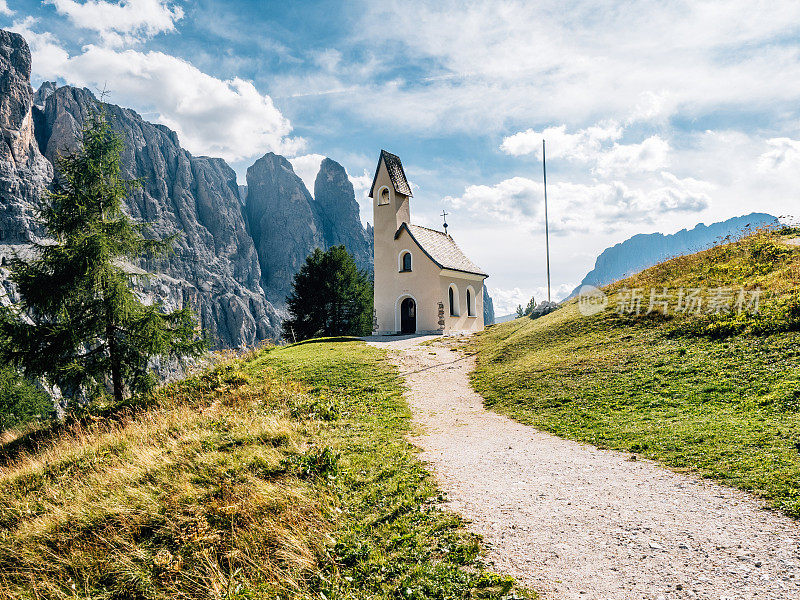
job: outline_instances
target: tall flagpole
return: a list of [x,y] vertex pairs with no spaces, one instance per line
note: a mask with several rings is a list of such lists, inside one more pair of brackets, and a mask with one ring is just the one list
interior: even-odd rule
[[544,138],[542,143],[543,157],[543,172],[544,194],[545,221],[546,235],[546,251],[547,273],[547,291],[548,303],[551,299],[550,262],[549,245],[549,232],[548,209],[546,183],[546,166],[545,143]]

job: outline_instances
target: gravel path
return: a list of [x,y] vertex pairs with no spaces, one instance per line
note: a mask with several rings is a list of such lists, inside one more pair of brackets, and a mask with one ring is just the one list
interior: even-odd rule
[[390,349],[407,382],[407,394],[420,434],[414,438],[449,499],[448,506],[471,521],[473,530],[483,535],[496,568],[513,575],[548,598],[614,600],[698,598],[780,600],[800,599],[800,525],[795,521],[765,509],[763,504],[742,492],[669,471],[650,462],[630,460],[630,454],[601,450],[553,436],[484,409],[481,398],[471,388],[467,379],[474,360],[447,348],[445,339],[432,346],[418,345],[429,338],[393,338],[376,339],[368,343]]

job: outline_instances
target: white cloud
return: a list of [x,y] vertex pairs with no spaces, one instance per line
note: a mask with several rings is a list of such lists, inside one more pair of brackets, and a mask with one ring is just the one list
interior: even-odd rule
[[350,180],[354,187],[357,196],[361,195],[366,198],[372,184],[373,176],[364,168],[362,175],[349,175]]
[[668,162],[668,156],[670,148],[669,143],[657,135],[654,135],[637,144],[620,144],[616,143],[607,151],[599,153],[596,158],[597,162],[594,171],[601,175],[610,175],[631,172],[654,171],[664,168]]
[[[55,79],[59,77],[55,69],[69,60],[69,54],[58,42],[54,35],[48,32],[39,33],[31,29],[37,24],[37,19],[29,16],[22,20],[14,22],[9,29],[22,35],[28,43],[31,50],[33,62],[32,67],[32,75],[38,75],[44,79]],[[54,69],[49,67],[55,65]]]
[[291,124],[277,109],[268,95],[261,94],[251,82],[238,78],[222,80],[204,73],[185,60],[160,52],[143,52],[88,45],[78,54],[70,56],[52,34],[32,32],[35,21],[29,18],[15,24],[13,29],[23,34],[31,45],[34,76],[43,79],[61,79],[73,85],[97,90],[109,86],[109,100],[134,109],[145,115],[147,119],[166,125],[178,133],[181,144],[192,153],[220,157],[232,162],[271,151],[292,156],[302,151],[305,143],[301,138],[291,137]]
[[99,34],[105,43],[117,46],[149,38],[163,32],[175,31],[175,22],[183,17],[183,8],[165,0],[122,0],[118,3],[99,0],[88,0],[81,2],[74,0],[46,0],[61,14],[67,16],[70,21],[78,27],[95,31]]
[[[693,179],[682,179],[663,171],[661,184],[643,188],[634,188],[620,181],[598,182],[589,184],[561,182],[548,186],[550,232],[556,234],[571,234],[590,231],[601,226],[605,231],[612,230],[638,223],[653,223],[665,214],[679,212],[699,212],[709,207],[711,184]],[[480,185],[467,186],[461,197],[444,199],[455,209],[465,208],[476,216],[489,221],[510,224],[536,231],[544,230],[543,183],[515,176],[492,186]]]
[[[327,63],[316,73],[276,78],[280,95],[331,93],[323,101],[373,122],[385,122],[385,106],[392,106],[392,122],[398,131],[500,131],[510,123],[566,122],[574,126],[604,118],[665,121],[673,113],[701,117],[717,109],[770,112],[779,115],[795,108],[800,97],[800,65],[796,32],[800,21],[800,4],[792,0],[739,0],[696,2],[613,1],[598,4],[589,0],[545,0],[536,3],[520,0],[460,2],[456,0],[365,3],[362,18],[350,40],[369,51],[363,53],[366,73],[354,67],[330,69]],[[416,79],[397,69],[398,64],[423,67],[427,72]],[[374,27],[380,23],[392,23],[392,27]]]
[[800,140],[796,140],[784,137],[768,139],[766,143],[771,149],[764,153],[759,157],[757,165],[760,172],[765,172],[787,170],[796,170],[800,164]]
[[294,157],[289,159],[295,172],[303,181],[310,194],[314,196],[314,190],[316,177],[319,172],[321,163],[325,156],[318,154],[308,154]]
[[674,112],[674,106],[670,105],[670,96],[667,92],[657,93],[649,90],[640,93],[639,98],[630,115],[626,121],[629,124],[641,121],[647,122],[664,120],[670,114]]
[[0,0],[0,15],[7,16],[12,16],[15,12],[9,8],[7,2],[7,0]]
[[534,154],[538,160],[542,160],[542,140],[546,140],[546,153],[551,158],[566,158],[572,160],[587,161],[594,157],[599,152],[603,142],[619,139],[622,135],[622,130],[616,122],[605,122],[576,132],[572,134],[566,132],[566,125],[549,127],[540,132],[533,129],[529,129],[504,138],[500,148],[506,153],[515,156]]
[[365,168],[361,175],[352,175],[348,173],[349,178],[354,187],[355,195],[357,201],[359,205],[361,221],[365,225],[373,220],[372,199],[368,196],[374,175],[369,173]]
[[531,289],[522,289],[517,287],[510,289],[493,288],[487,286],[487,290],[492,299],[496,318],[514,313],[517,306],[521,305],[524,309],[531,297],[535,297],[535,291]]
[[538,160],[542,160],[542,140],[546,141],[547,156],[552,159],[562,158],[571,161],[594,164],[593,172],[603,176],[633,172],[655,171],[664,168],[667,164],[670,147],[668,142],[656,134],[639,143],[629,144],[621,144],[615,141],[621,138],[624,130],[616,122],[606,121],[568,134],[565,125],[549,127],[540,132],[533,129],[525,130],[504,138],[500,148],[506,153],[515,156],[534,154]]
[[532,222],[540,216],[540,202],[543,191],[541,183],[522,177],[515,177],[500,182],[492,186],[480,185],[471,185],[466,187],[463,195],[456,198],[448,197],[444,200],[456,209],[465,208],[471,212],[484,215],[489,220],[511,223]]

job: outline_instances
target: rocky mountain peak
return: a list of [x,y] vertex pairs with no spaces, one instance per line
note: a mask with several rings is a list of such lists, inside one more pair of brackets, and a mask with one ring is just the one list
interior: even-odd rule
[[[158,275],[138,284],[138,292],[146,301],[161,302],[169,309],[191,305],[214,347],[240,347],[278,336],[281,317],[266,299],[260,286],[261,274],[256,252],[243,218],[235,173],[222,159],[194,157],[179,146],[177,135],[166,127],[145,122],[136,112],[106,103],[103,107],[113,128],[123,137],[124,147],[120,165],[124,176],[143,183],[126,201],[125,210],[133,217],[148,224],[147,235],[164,239],[177,233],[174,252],[165,258],[140,260],[136,266]],[[0,32],[0,122],[6,143],[0,155],[0,253],[3,258],[25,250],[31,239],[43,235],[34,217],[36,205],[45,194],[54,174],[52,165],[60,153],[75,150],[85,119],[98,108],[98,101],[89,90],[44,83],[34,96],[29,83],[30,54],[23,39],[15,34]],[[16,297],[6,269],[0,269],[0,283],[11,298]]]
[[[2,137],[0,141],[0,254],[4,259],[13,255],[13,244],[29,242],[42,233],[33,216],[36,205],[44,193],[52,177],[52,166],[40,153],[35,134],[33,109],[33,93],[30,85],[31,55],[26,42],[20,35],[0,30],[0,133]],[[0,282],[4,277],[0,271]]]
[[668,259],[700,251],[731,238],[739,237],[758,228],[774,226],[778,222],[776,217],[763,213],[753,213],[708,225],[701,223],[690,230],[684,229],[672,234],[653,233],[649,234],[638,234],[612,247],[605,249],[597,258],[594,267],[573,291],[570,297],[578,293],[581,286],[588,285],[600,287],[632,275]]
[[34,94],[33,101],[34,106],[42,110],[44,110],[47,98],[55,92],[58,87],[57,82],[46,81],[41,84],[39,88]]
[[285,157],[269,152],[259,159],[247,170],[247,197],[244,208],[244,213],[257,250],[262,272],[262,287],[270,300],[278,304],[283,304],[291,289],[291,279],[299,269],[308,254],[318,247],[324,247],[324,242],[312,207],[313,199],[300,178],[295,174],[291,164]]
[[33,92],[30,85],[31,53],[23,37],[18,34],[0,30],[0,71],[3,75],[0,79],[0,130],[2,134],[2,144],[0,144],[0,160],[13,162],[19,167],[31,160],[36,160],[34,142],[32,109],[33,101]]
[[326,246],[345,245],[354,257],[360,268],[372,271],[372,237],[361,224],[358,204],[356,200],[353,186],[344,168],[338,162],[326,157],[322,162],[315,182],[314,196],[315,210],[318,216],[322,233]]

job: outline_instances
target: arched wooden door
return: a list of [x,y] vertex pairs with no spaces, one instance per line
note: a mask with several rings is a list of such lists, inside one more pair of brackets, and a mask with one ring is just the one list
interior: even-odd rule
[[401,333],[406,334],[411,334],[416,333],[416,310],[415,301],[411,298],[405,298],[401,304]]

